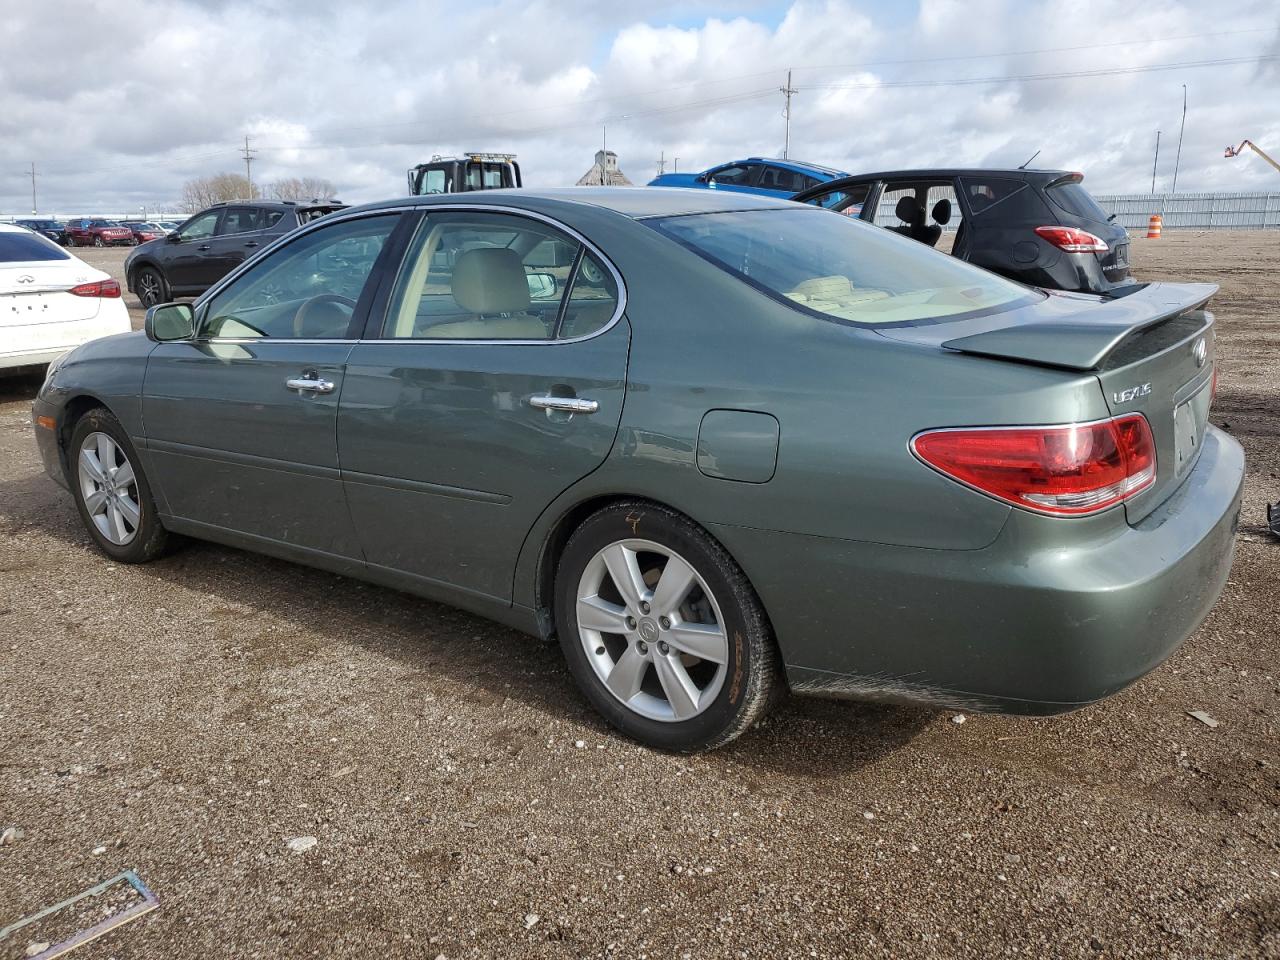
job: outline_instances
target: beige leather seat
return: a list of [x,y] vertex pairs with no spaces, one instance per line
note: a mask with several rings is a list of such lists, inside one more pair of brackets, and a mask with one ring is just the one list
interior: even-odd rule
[[548,329],[538,316],[524,312],[531,306],[528,285],[520,254],[507,248],[480,248],[465,252],[456,259],[452,275],[451,292],[453,298],[463,310],[475,314],[475,318],[436,325],[423,331],[424,337],[442,339],[506,339],[539,340],[548,338]]

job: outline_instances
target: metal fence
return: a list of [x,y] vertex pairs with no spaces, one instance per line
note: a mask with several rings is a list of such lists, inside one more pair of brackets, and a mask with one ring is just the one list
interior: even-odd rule
[[1096,195],[1095,199],[1110,214],[1115,214],[1118,223],[1130,230],[1146,229],[1150,215],[1161,215],[1164,229],[1280,229],[1280,192],[1234,193],[1213,193]]

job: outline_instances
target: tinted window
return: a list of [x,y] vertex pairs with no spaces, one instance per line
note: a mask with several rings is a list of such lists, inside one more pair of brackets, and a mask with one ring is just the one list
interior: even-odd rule
[[[389,310],[383,336],[397,338],[473,340],[546,340],[554,337],[565,292],[580,244],[542,222],[509,215],[478,213],[428,214],[419,230],[406,257]],[[582,299],[587,299],[589,280],[584,280]],[[581,323],[591,323],[584,313]]]
[[859,184],[850,186],[843,190],[832,190],[828,193],[820,194],[806,202],[811,205],[820,206],[840,212],[852,217],[858,217],[861,213],[871,188],[871,184]]
[[122,225],[116,221],[106,220],[95,220],[91,222],[90,226],[95,227],[118,227]]
[[807,178],[797,172],[784,168],[772,166],[765,166],[762,171],[758,187],[794,193],[806,188],[806,181],[810,184],[816,183],[811,178]]
[[217,232],[221,235],[230,235],[254,231],[260,228],[261,212],[258,208],[244,207],[232,207],[227,209]]
[[754,168],[749,165],[733,165],[713,171],[707,182],[726,185],[748,185],[754,176]]
[[264,213],[262,229],[269,229],[277,224],[284,215],[284,211],[278,210],[267,210],[262,213]]
[[759,210],[665,218],[643,221],[776,299],[806,311],[866,325],[995,312],[1033,301],[1038,295],[993,274],[939,254],[924,245],[847,217],[797,206],[790,210]]
[[67,260],[71,258],[62,249],[38,234],[26,232],[5,232],[0,232],[0,263]]
[[1046,192],[1053,203],[1069,214],[1091,220],[1106,222],[1109,216],[1083,186],[1079,181],[1072,181],[1050,187]]
[[398,215],[385,215],[344,222],[313,231],[274,252],[254,268],[242,275],[208,303],[201,329],[201,337],[303,339],[345,338],[357,303],[386,240],[398,220]]

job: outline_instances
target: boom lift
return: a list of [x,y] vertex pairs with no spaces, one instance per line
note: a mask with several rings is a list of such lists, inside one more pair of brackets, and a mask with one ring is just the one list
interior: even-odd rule
[[1239,156],[1243,152],[1246,147],[1250,148],[1265,160],[1280,173],[1280,163],[1274,159],[1250,140],[1244,139],[1238,147],[1227,146],[1224,155],[1225,158],[1233,158]]

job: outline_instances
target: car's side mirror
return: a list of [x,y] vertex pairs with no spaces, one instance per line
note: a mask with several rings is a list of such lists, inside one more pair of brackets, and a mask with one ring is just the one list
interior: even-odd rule
[[546,300],[554,297],[557,290],[557,283],[554,274],[542,272],[544,273],[532,273],[525,275],[531,300]]
[[177,243],[182,241],[180,234],[176,231],[166,234],[166,241],[170,243]]
[[704,173],[699,175],[695,178],[695,182],[704,183],[708,182],[708,175]]
[[188,340],[194,337],[195,330],[194,311],[190,303],[182,302],[174,302],[153,306],[148,309],[145,316],[144,329],[148,338],[157,342],[164,342]]

